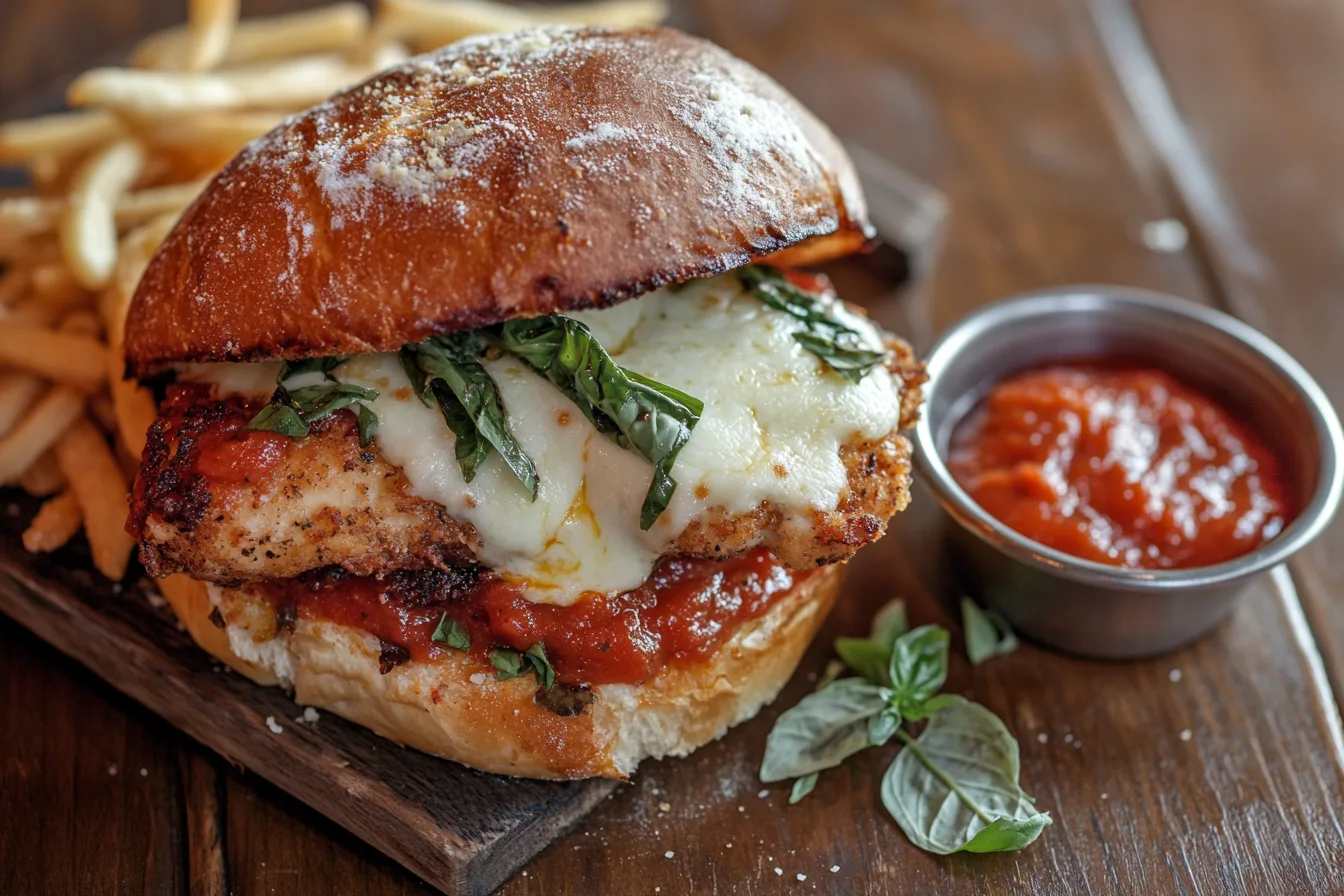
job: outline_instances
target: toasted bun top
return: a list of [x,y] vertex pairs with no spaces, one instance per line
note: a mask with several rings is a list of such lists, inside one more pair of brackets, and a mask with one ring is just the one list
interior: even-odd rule
[[721,272],[777,252],[778,263],[807,263],[855,251],[872,235],[855,172],[835,137],[769,77],[714,45],[671,30],[544,29],[470,39],[400,65],[288,121],[247,147],[220,173],[170,234],[140,282],[129,313],[126,342],[128,372],[141,377],[183,362],[293,358],[392,350],[435,334],[525,316],[611,304],[667,284]]

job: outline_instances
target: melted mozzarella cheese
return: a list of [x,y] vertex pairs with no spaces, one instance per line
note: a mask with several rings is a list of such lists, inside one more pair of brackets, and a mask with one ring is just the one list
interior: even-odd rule
[[[791,337],[799,324],[744,292],[735,276],[726,275],[672,290],[660,290],[602,311],[576,313],[620,365],[702,399],[703,416],[671,471],[678,486],[669,506],[648,533],[639,529],[640,509],[653,472],[649,462],[600,435],[570,400],[519,360],[508,356],[483,362],[499,389],[511,428],[539,472],[539,492],[534,502],[495,453],[467,484],[454,454],[454,438],[438,411],[414,397],[396,354],[357,356],[334,371],[339,380],[378,390],[379,444],[384,455],[403,470],[415,494],[444,505],[452,517],[475,525],[482,540],[481,561],[492,569],[525,581],[531,600],[569,605],[586,591],[617,592],[639,586],[661,554],[699,514],[719,505],[732,514],[751,512],[767,501],[810,526],[809,511],[835,509],[848,483],[839,447],[852,440],[881,438],[898,425],[901,386],[880,365],[856,385],[830,372]],[[183,377],[214,382],[222,392],[267,396],[274,387],[277,363],[196,365]],[[873,325],[836,304],[829,309],[879,350],[883,343]]]

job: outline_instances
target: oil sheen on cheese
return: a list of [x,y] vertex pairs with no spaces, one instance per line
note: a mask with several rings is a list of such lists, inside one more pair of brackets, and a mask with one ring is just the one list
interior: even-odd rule
[[[856,385],[830,372],[791,337],[799,324],[745,292],[734,275],[726,275],[652,293],[602,311],[575,313],[620,365],[702,399],[704,414],[672,469],[678,488],[669,506],[648,533],[639,530],[640,509],[652,475],[651,464],[597,432],[574,403],[522,362],[509,356],[484,361],[501,395],[511,428],[538,470],[540,487],[534,502],[497,455],[492,455],[467,484],[454,454],[454,438],[438,410],[415,398],[396,353],[357,356],[334,371],[339,380],[378,390],[379,447],[387,459],[402,468],[415,495],[444,505],[451,517],[474,524],[482,540],[481,563],[527,583],[529,597],[541,603],[570,604],[589,591],[612,593],[637,587],[648,575],[655,561],[697,515],[720,505],[732,514],[751,512],[765,501],[793,516],[796,525],[809,526],[811,511],[835,509],[848,482],[838,449],[850,440],[881,438],[898,425],[901,385],[880,365]],[[183,377],[214,382],[225,393],[267,395],[273,390],[278,363],[195,365]],[[882,344],[874,327],[837,304],[830,309],[879,350]]]

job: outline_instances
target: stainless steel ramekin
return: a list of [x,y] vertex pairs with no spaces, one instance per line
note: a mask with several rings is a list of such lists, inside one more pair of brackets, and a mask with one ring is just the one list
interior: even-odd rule
[[[1286,560],[1322,532],[1337,509],[1344,486],[1344,444],[1339,419],[1317,383],[1287,353],[1257,331],[1225,314],[1173,297],[1121,287],[1084,285],[1026,294],[984,308],[955,324],[929,354],[925,408],[915,433],[917,470],[956,524],[950,545],[956,578],[986,605],[998,609],[1019,631],[1047,645],[1078,654],[1112,658],[1136,657],[1167,651],[1210,630],[1228,614],[1251,576]],[[1086,561],[1058,552],[1017,533],[983,511],[954,480],[944,462],[952,429],[997,381],[1018,370],[1051,362],[1116,355],[1164,369],[1233,409],[1283,461],[1295,487],[1299,515],[1275,538],[1241,558],[1212,566],[1180,570],[1129,570]]]

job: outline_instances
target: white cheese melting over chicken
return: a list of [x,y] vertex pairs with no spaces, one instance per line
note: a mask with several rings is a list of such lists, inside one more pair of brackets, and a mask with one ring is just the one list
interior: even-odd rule
[[[487,459],[471,483],[465,482],[454,454],[454,438],[436,407],[427,407],[414,395],[396,353],[357,356],[334,371],[339,380],[378,390],[379,447],[388,460],[402,468],[415,495],[443,504],[454,518],[474,524],[482,539],[481,563],[526,582],[529,599],[568,606],[588,591],[612,593],[638,587],[671,542],[702,512],[719,505],[734,514],[751,512],[764,501],[797,515],[797,525],[811,526],[810,511],[835,509],[848,483],[839,450],[847,441],[880,438],[897,427],[901,386],[879,365],[856,385],[833,373],[791,338],[799,323],[746,293],[732,274],[648,294],[606,310],[575,313],[620,365],[702,399],[704,414],[671,471],[678,486],[670,504],[649,532],[639,530],[640,508],[653,473],[650,463],[598,433],[575,404],[520,360],[509,356],[484,361],[502,396],[510,426],[537,468],[540,485],[534,502],[496,454]],[[270,395],[279,362],[193,365],[182,378],[213,382],[222,394]],[[883,345],[874,326],[836,303],[830,308],[877,350]]]

